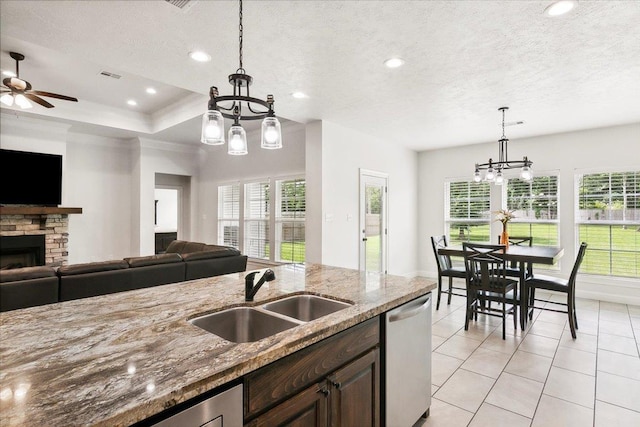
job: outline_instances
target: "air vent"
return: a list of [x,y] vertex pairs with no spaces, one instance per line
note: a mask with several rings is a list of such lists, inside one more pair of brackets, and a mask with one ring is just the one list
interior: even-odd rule
[[172,5],[177,7],[182,10],[185,11],[190,8],[195,1],[193,0],[164,0],[168,3]]
[[116,79],[120,79],[121,77],[122,76],[106,71],[101,71],[100,74],[104,76],[109,77]]

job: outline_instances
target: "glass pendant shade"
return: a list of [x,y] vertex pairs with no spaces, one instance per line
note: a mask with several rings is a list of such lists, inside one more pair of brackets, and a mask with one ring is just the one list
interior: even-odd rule
[[0,97],[0,102],[8,106],[12,106],[14,103],[14,98],[12,94],[5,94]]
[[216,110],[209,110],[203,115],[202,122],[202,127],[201,142],[208,145],[221,145],[225,143],[224,134],[224,119],[221,113]]
[[498,185],[502,185],[503,183],[503,175],[501,170],[498,170],[495,179],[495,184]]
[[235,124],[229,129],[228,140],[229,140],[228,147],[228,154],[233,155],[246,155],[248,151],[246,133],[244,129],[239,124]]
[[479,169],[476,169],[474,173],[474,182],[478,183],[479,182],[481,181],[481,177]]
[[528,166],[524,166],[521,170],[521,178],[524,180],[528,181],[532,179],[533,178],[533,174],[530,167]]
[[20,94],[19,94],[15,96],[15,104],[19,106],[19,107],[23,109],[27,109],[32,108],[32,104],[29,101],[24,95]]
[[486,174],[485,179],[488,181],[493,181],[495,178],[494,169],[491,167],[489,167]]
[[263,120],[262,125],[262,130],[261,147],[265,149],[278,149],[282,148],[281,127],[280,123],[274,115],[273,117],[267,117]]

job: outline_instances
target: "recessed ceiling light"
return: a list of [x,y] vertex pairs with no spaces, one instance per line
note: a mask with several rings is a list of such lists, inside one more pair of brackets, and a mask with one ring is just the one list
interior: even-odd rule
[[190,58],[196,61],[201,62],[207,62],[211,60],[211,56],[205,52],[201,51],[193,51],[189,53]]
[[136,106],[137,104],[137,102],[135,100],[131,99],[127,101],[127,104],[131,106]]
[[292,96],[293,97],[298,99],[307,98],[307,95],[305,93],[298,91],[291,94]]
[[152,95],[157,93],[156,89],[152,87],[148,87],[146,90],[147,95],[148,94],[151,94]]
[[16,76],[15,72],[7,70],[3,71],[2,70],[2,74],[9,77],[16,77]]
[[549,16],[553,17],[562,15],[567,13],[573,9],[576,5],[576,1],[572,0],[559,0],[561,1],[556,1],[548,6],[545,10],[544,13]]
[[397,68],[403,65],[405,61],[403,59],[399,58],[390,58],[384,62],[384,65],[389,68]]

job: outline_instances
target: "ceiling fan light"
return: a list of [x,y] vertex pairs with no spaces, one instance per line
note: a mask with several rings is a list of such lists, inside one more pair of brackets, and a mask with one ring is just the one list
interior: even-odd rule
[[26,81],[23,80],[16,77],[12,77],[10,81],[11,85],[12,86],[16,89],[23,91],[27,89],[27,85]]
[[0,102],[8,106],[12,106],[14,103],[14,98],[12,94],[5,94],[0,97]]
[[282,148],[281,126],[279,120],[274,116],[270,117],[266,117],[262,123],[262,128],[261,147],[265,149],[278,149]]
[[201,142],[208,145],[221,145],[225,143],[224,134],[224,119],[221,113],[216,110],[210,110],[202,115],[202,125]]
[[228,154],[233,155],[246,155],[248,152],[246,133],[242,126],[236,123],[230,128],[228,136],[229,141],[228,148]]
[[19,94],[15,96],[15,104],[21,108],[23,109],[27,109],[32,108],[32,104],[29,101],[24,95],[20,94]]

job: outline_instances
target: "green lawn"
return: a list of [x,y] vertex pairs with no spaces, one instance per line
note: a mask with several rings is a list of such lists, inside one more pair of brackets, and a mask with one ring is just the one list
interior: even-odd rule
[[280,258],[282,261],[295,262],[305,262],[305,249],[306,247],[305,242],[283,242],[280,246]]

